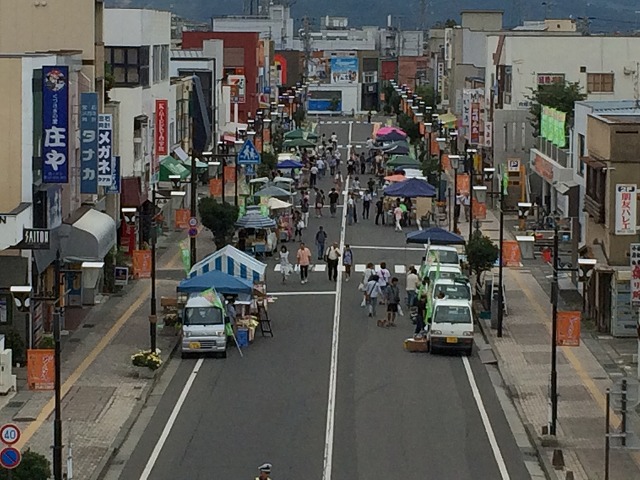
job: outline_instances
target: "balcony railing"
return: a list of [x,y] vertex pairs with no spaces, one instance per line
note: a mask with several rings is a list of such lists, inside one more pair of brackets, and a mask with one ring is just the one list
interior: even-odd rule
[[538,149],[544,154],[551,158],[563,167],[566,168],[571,167],[571,156],[569,148],[562,148],[558,147],[551,142],[542,137],[538,137]]
[[599,224],[603,224],[605,219],[605,213],[604,202],[592,197],[587,193],[584,198],[584,210],[589,216],[593,218],[595,222]]

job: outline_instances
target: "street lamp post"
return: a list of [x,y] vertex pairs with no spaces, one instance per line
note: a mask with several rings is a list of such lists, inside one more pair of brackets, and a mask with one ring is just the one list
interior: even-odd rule
[[457,175],[458,169],[460,165],[460,155],[450,155],[449,158],[451,166],[454,171],[454,187],[453,198],[450,204],[450,209],[452,204],[454,210],[453,221],[453,229],[454,233],[458,234],[458,221],[459,211],[457,211]]
[[469,198],[469,241],[471,241],[473,234],[473,205],[474,171],[474,160],[473,155],[478,151],[475,149],[466,149],[467,159],[467,164],[469,172],[469,183],[470,187]]
[[[157,187],[155,182],[152,186],[152,207],[154,210],[152,215],[151,228],[151,287],[150,310],[149,320],[150,336],[150,351],[155,354],[156,350],[157,315],[156,286],[156,247],[157,241],[156,206],[156,197]],[[194,170],[192,168],[192,175],[194,174]]]

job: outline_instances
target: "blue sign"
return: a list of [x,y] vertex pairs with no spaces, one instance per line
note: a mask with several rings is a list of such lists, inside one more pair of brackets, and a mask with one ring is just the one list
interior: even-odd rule
[[110,187],[113,181],[112,174],[112,114],[100,114],[98,120],[98,186]]
[[331,83],[349,83],[349,84],[358,82],[358,57],[347,56],[345,57],[331,57],[330,63],[331,69]]
[[68,172],[69,168],[68,159],[68,103],[69,99],[68,84],[68,66],[42,66],[43,77],[42,92],[43,138],[42,157],[43,161],[42,170],[43,183],[68,183],[69,177]]
[[105,193],[110,194],[119,194],[121,191],[121,162],[119,156],[112,156],[112,181],[111,186],[106,188]]
[[237,156],[237,162],[239,165],[258,164],[260,163],[261,159],[260,155],[252,141],[249,139],[245,141],[245,142]]
[[20,451],[13,447],[4,447],[0,453],[0,465],[5,468],[12,469],[16,467],[20,464],[21,460],[21,455]]
[[247,176],[251,176],[255,175],[255,169],[253,164],[250,164],[245,167],[245,173]]
[[80,130],[81,176],[81,193],[86,194],[97,194],[98,140],[98,100],[97,93],[81,93]]

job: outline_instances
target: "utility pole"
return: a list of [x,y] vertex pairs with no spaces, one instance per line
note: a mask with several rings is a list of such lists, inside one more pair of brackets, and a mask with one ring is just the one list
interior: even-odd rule
[[303,54],[304,52],[303,61],[303,83],[306,83],[308,79],[308,73],[309,63],[311,59],[312,46],[311,45],[311,25],[309,17],[305,16],[303,19],[303,27],[301,32],[303,43]]
[[61,297],[62,293],[60,281],[61,273],[61,264],[60,251],[58,250],[56,254],[55,264],[55,279],[54,290],[55,304],[53,316],[54,342],[54,373],[55,377],[54,390],[54,434],[53,457],[53,472],[54,480],[63,480],[62,471],[62,452],[63,448],[62,441],[61,397],[61,329],[60,318],[62,314],[61,309]]

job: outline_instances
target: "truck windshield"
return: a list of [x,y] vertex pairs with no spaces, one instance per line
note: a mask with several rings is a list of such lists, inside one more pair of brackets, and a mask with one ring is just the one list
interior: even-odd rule
[[194,307],[192,308],[185,308],[185,314],[184,325],[223,325],[223,312],[219,308],[211,307]]
[[433,252],[439,260],[441,264],[459,264],[459,260],[457,252],[446,250],[434,250]]
[[447,306],[441,305],[436,307],[433,323],[472,323],[470,309],[466,306]]
[[440,293],[443,293],[446,298],[449,299],[455,300],[459,299],[468,300],[470,299],[470,295],[469,286],[462,284],[446,285],[440,284],[436,284],[434,293],[434,297],[437,298]]
[[448,279],[452,280],[458,277],[460,277],[461,273],[460,272],[440,271],[438,277],[438,273],[437,268],[432,268],[429,272],[429,277],[432,282],[436,280],[436,276],[441,279]]

